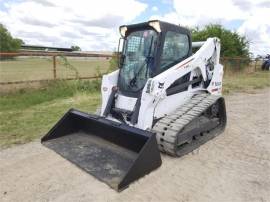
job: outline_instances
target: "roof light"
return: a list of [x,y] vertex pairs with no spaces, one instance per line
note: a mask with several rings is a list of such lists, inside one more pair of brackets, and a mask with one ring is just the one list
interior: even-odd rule
[[160,24],[158,20],[152,20],[154,21],[149,21],[149,26],[153,27],[156,31],[160,33],[161,31]]
[[120,29],[120,33],[122,37],[125,37],[125,34],[127,30],[127,27],[125,26],[120,26],[119,31]]

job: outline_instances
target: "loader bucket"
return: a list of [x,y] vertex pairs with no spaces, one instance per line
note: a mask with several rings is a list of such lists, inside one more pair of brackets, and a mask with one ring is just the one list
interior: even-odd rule
[[156,140],[155,134],[123,124],[108,120],[102,117],[85,113],[72,109],[71,108],[63,117],[41,140],[43,145],[51,149],[80,168],[104,182],[114,189],[120,191],[127,187],[132,182],[157,168],[161,165],[161,159]]

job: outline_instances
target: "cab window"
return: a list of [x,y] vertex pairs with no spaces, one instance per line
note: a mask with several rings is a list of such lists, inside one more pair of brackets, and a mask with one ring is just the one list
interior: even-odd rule
[[189,39],[187,35],[185,34],[177,33],[172,31],[168,31],[165,36],[165,39],[161,57],[161,63],[160,67],[161,71],[163,71],[167,69],[173,65],[181,61],[187,57],[189,52]]

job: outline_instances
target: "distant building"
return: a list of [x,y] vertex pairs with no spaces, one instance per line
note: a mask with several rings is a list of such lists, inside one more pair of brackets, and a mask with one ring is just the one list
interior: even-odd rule
[[53,47],[44,46],[32,45],[28,45],[25,44],[21,45],[21,50],[24,51],[52,51],[67,52],[72,52],[72,49],[71,48],[67,48]]

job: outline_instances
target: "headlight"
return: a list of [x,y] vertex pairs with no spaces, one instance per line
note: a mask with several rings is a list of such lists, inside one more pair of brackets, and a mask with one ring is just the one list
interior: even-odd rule
[[119,28],[121,36],[124,37],[125,37],[125,34],[127,30],[127,27],[126,26],[122,26]]

